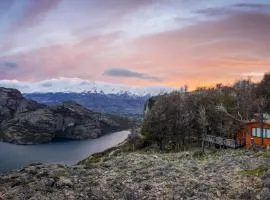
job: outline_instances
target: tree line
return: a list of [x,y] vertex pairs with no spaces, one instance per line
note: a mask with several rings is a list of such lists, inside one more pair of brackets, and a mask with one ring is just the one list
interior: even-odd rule
[[263,113],[270,113],[270,73],[266,73],[260,83],[254,83],[249,80],[241,80],[236,82],[231,86],[226,86],[219,84],[211,88],[198,88],[194,91],[188,92],[181,92],[175,91],[171,93],[161,95],[151,98],[145,108],[146,111],[141,130],[142,134],[148,143],[156,143],[161,150],[181,150],[189,148],[191,146],[199,144],[204,134],[209,134],[226,137],[232,137],[239,130],[242,123],[251,119],[256,115],[263,121]]

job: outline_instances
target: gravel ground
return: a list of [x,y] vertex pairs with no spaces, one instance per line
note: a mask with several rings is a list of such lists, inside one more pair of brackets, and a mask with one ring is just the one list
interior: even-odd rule
[[117,155],[107,156],[96,163],[89,163],[85,162],[85,165],[66,166],[60,165],[50,165],[34,164],[22,169],[2,174],[0,174],[0,196],[3,199],[39,199],[44,200],[55,199],[59,200],[74,199],[94,199],[98,200],[107,199],[125,199],[129,200],[136,199],[187,199],[191,200],[200,199],[200,200],[207,199],[223,200],[230,199],[248,199],[253,200],[255,199],[270,200],[270,172],[269,168],[270,160],[270,156],[259,156],[259,154],[248,150],[218,150],[220,151],[208,152],[205,157],[195,152],[169,153],[145,152],[140,151],[129,153],[120,153]]

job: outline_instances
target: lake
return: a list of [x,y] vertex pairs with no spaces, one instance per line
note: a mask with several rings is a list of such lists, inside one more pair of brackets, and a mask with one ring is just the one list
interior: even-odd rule
[[35,145],[18,145],[0,142],[0,171],[6,171],[18,168],[34,163],[40,162],[46,164],[58,163],[63,164],[74,164],[92,154],[98,152],[103,151],[111,147],[115,146],[121,142],[125,140],[130,132],[128,131],[122,131],[109,134],[96,139],[76,141],[72,140],[66,141],[55,141],[50,143]]

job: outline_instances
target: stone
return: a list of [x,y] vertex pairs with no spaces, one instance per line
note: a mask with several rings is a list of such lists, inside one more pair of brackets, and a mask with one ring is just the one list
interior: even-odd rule
[[73,184],[71,180],[67,178],[63,177],[60,177],[59,181],[56,182],[56,186],[61,188],[62,187],[66,186],[71,187]]
[[263,200],[269,200],[270,198],[270,188],[263,188],[260,195],[260,199]]
[[218,189],[217,192],[216,192],[218,197],[221,197],[221,193]]
[[262,187],[270,188],[270,177],[264,180],[263,181],[262,185],[264,186]]

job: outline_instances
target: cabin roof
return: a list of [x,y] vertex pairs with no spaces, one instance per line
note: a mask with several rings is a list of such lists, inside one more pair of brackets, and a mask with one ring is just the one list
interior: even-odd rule
[[270,124],[270,114],[264,114],[264,116],[266,123]]
[[[264,115],[263,113],[264,123],[265,123],[270,125],[270,114],[265,113]],[[258,121],[258,120],[254,118],[255,119],[250,120],[247,124],[252,123],[257,123]],[[257,116],[258,116],[258,114],[254,115]]]

